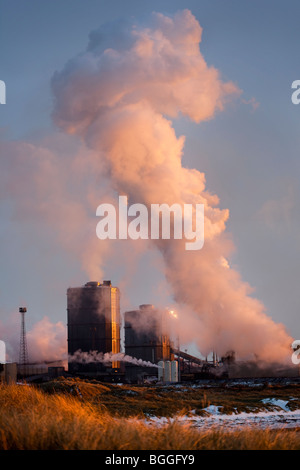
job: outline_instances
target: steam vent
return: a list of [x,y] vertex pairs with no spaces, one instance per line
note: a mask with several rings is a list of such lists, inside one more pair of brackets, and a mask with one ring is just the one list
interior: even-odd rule
[[68,349],[69,361],[68,368],[71,373],[89,373],[93,375],[105,375],[111,372],[117,372],[120,367],[120,363],[115,361],[110,363],[80,361],[76,362],[71,361],[70,357],[80,349],[84,354],[94,351],[101,353],[111,353],[115,354],[120,352],[120,297],[119,288],[111,286],[111,281],[103,281],[103,283],[97,282],[88,282],[83,287],[68,288],[67,293],[68,342]]

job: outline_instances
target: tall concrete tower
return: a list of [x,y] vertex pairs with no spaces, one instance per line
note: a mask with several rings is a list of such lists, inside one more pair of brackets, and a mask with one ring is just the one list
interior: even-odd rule
[[[69,356],[73,355],[79,350],[85,353],[92,351],[96,351],[99,353],[110,353],[115,354],[120,352],[120,297],[119,288],[111,286],[111,281],[103,281],[103,283],[97,282],[88,282],[83,287],[68,288],[67,293],[68,340],[68,352]],[[74,362],[69,360],[68,368],[70,372],[74,373],[79,372],[101,375],[101,374],[120,367],[120,362],[114,361],[109,364],[104,364],[100,362],[94,362],[82,361]]]

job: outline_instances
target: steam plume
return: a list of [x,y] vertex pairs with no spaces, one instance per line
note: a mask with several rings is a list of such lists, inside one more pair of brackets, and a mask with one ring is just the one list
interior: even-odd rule
[[120,352],[121,353],[104,353],[96,351],[84,352],[78,349],[73,355],[69,355],[69,362],[88,363],[94,363],[99,362],[104,364],[114,362],[114,361],[119,362],[123,362],[130,363],[134,365],[142,366],[147,367],[158,367],[157,365],[152,363],[149,361],[145,361],[141,359],[135,358]]
[[[229,211],[220,209],[218,197],[205,189],[205,175],[197,170],[184,168],[181,163],[185,138],[176,136],[171,120],[182,115],[198,123],[211,119],[218,112],[223,111],[227,102],[242,93],[234,83],[222,81],[218,70],[207,64],[199,48],[203,29],[189,10],[185,10],[170,17],[155,12],[147,28],[135,26],[122,32],[122,40],[109,47],[104,32],[100,30],[91,34],[87,50],[69,61],[61,72],[55,74],[52,82],[55,99],[54,120],[67,133],[77,135],[98,154],[99,165],[105,168],[104,176],[109,177],[112,189],[128,196],[130,203],[137,202],[149,206],[154,203],[205,204],[205,247],[197,252],[186,252],[182,240],[158,240],[152,241],[163,257],[165,273],[179,307],[178,322],[183,341],[195,341],[204,355],[213,349],[220,355],[233,348],[240,357],[253,357],[253,353],[261,359],[269,361],[283,361],[290,353],[291,339],[282,325],[277,324],[267,315],[261,302],[251,296],[252,291],[249,285],[241,280],[239,273],[230,267],[227,261],[234,247],[225,231]],[[101,264],[101,257],[96,261]]]

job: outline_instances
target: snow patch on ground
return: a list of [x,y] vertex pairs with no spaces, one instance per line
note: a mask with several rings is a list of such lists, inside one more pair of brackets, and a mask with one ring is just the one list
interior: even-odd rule
[[180,416],[172,418],[160,417],[151,416],[145,420],[146,424],[160,426],[176,421],[182,424],[188,424],[193,426],[202,430],[208,430],[212,428],[220,428],[223,430],[236,430],[248,427],[253,427],[262,429],[269,428],[275,429],[286,428],[293,428],[300,427],[300,410],[288,411],[261,411],[256,413],[250,412],[249,413],[243,412],[229,415],[220,413],[219,408],[213,405],[211,405],[205,409],[209,414],[206,416],[198,416],[194,414],[191,416]]
[[220,406],[211,405],[203,409],[205,411],[210,414],[214,415],[218,415],[222,412],[219,411],[223,408]]
[[290,411],[290,409],[288,405],[288,401],[286,401],[274,398],[267,398],[260,401],[265,404],[270,404],[280,408],[286,411]]

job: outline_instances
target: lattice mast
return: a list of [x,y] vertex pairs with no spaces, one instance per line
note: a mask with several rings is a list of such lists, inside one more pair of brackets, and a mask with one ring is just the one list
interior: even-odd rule
[[19,364],[22,366],[26,366],[28,363],[28,356],[27,341],[26,337],[25,318],[25,314],[28,310],[24,307],[19,307],[19,311],[21,314],[21,328],[20,341],[19,360]]

